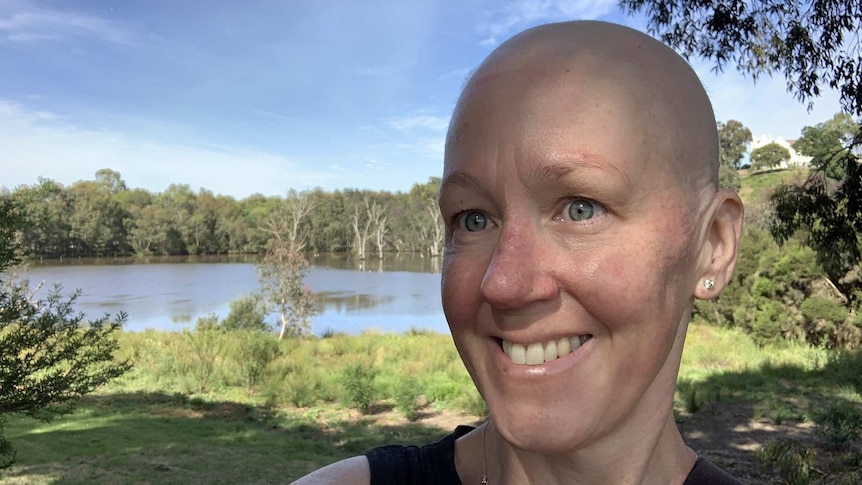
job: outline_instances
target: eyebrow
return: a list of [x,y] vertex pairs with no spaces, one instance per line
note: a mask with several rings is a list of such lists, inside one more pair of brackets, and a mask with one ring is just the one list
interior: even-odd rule
[[528,178],[532,183],[541,182],[554,182],[563,178],[580,169],[598,170],[611,173],[617,176],[627,185],[631,185],[629,177],[623,172],[615,166],[609,163],[602,157],[595,155],[587,155],[566,159],[566,161],[547,164],[536,167],[529,173]]
[[478,191],[482,190],[482,185],[478,178],[466,172],[460,171],[454,171],[445,176],[445,177],[441,183],[440,193],[442,193],[444,188],[450,185],[457,185],[461,187]]
[[[528,175],[528,180],[533,183],[555,182],[581,169],[599,170],[612,173],[621,179],[627,186],[631,185],[629,177],[622,171],[599,156],[589,155],[569,159],[564,162],[556,162],[535,167]],[[442,194],[444,188],[450,185],[455,185],[477,191],[484,191],[483,186],[478,178],[466,172],[456,170],[445,176],[441,184],[439,193]]]

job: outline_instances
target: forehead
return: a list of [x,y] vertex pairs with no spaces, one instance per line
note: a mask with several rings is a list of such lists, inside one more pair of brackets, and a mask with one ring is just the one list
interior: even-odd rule
[[467,86],[454,114],[446,146],[445,173],[462,170],[500,170],[507,166],[519,171],[534,172],[544,165],[564,166],[569,164],[578,169],[599,168],[627,179],[673,175],[672,161],[678,158],[673,141],[676,134],[668,121],[671,115],[661,101],[661,95],[652,80],[625,63],[601,64],[590,59],[579,59],[579,63],[562,63],[546,66],[515,65],[480,73]]

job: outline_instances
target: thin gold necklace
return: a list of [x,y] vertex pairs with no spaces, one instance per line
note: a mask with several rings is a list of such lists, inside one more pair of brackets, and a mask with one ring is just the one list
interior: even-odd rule
[[485,438],[487,430],[490,424],[490,420],[483,426],[482,436],[481,440],[482,446],[481,452],[483,469],[483,474],[481,482],[480,481],[481,485],[488,485],[488,483],[485,450]]

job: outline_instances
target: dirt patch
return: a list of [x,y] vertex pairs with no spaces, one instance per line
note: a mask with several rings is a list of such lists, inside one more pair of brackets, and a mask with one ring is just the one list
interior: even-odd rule
[[696,413],[679,416],[678,425],[688,445],[698,453],[747,484],[760,484],[775,483],[779,478],[775,471],[762,469],[757,462],[756,451],[771,440],[791,438],[807,446],[816,447],[821,444],[813,432],[815,427],[809,422],[787,421],[777,424],[765,419],[752,419],[753,412],[751,403],[739,402],[723,402],[719,405],[703,409]]

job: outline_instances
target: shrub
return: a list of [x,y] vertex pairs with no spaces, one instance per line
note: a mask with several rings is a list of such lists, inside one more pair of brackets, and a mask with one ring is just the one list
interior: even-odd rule
[[851,446],[862,437],[862,411],[851,403],[840,401],[821,409],[815,409],[811,414],[811,418],[817,426],[816,431],[832,446],[839,449],[844,449]]
[[757,299],[757,304],[753,321],[751,323],[751,333],[752,337],[759,345],[763,345],[780,341],[782,337],[782,332],[781,323],[787,320],[786,310],[782,304],[761,297]]
[[233,354],[233,358],[238,369],[241,380],[246,390],[247,395],[251,396],[270,364],[279,354],[280,349],[278,343],[273,336],[256,330],[249,330],[238,333],[237,348]]
[[402,378],[396,388],[395,395],[396,409],[402,413],[409,421],[414,421],[419,415],[419,406],[418,399],[421,393],[421,388],[418,381],[413,377]]
[[219,330],[220,324],[218,316],[213,313],[198,318],[195,325],[194,330],[203,332],[206,331],[214,331]]
[[428,402],[451,402],[455,400],[461,392],[460,386],[445,374],[436,371],[429,379],[425,387],[425,395]]
[[214,376],[217,368],[216,361],[223,349],[222,333],[212,329],[202,330],[197,330],[193,332],[184,332],[187,349],[180,349],[189,351],[188,371],[194,379],[197,392],[202,393],[212,388]]
[[375,399],[374,379],[378,373],[372,367],[358,364],[347,367],[342,373],[342,380],[345,390],[345,398],[348,406],[354,407],[364,414],[370,413],[372,405]]
[[841,324],[846,320],[849,314],[847,308],[835,301],[816,296],[810,296],[803,301],[800,308],[803,315],[809,320],[813,322],[824,321],[830,324]]
[[762,466],[772,468],[777,467],[783,483],[790,485],[808,485],[811,481],[811,476],[816,452],[791,439],[775,440],[767,443],[757,451],[757,457]]
[[229,303],[230,310],[228,315],[223,321],[221,325],[225,331],[245,330],[259,331],[266,332],[270,330],[269,326],[265,322],[266,314],[260,295],[248,295]]

